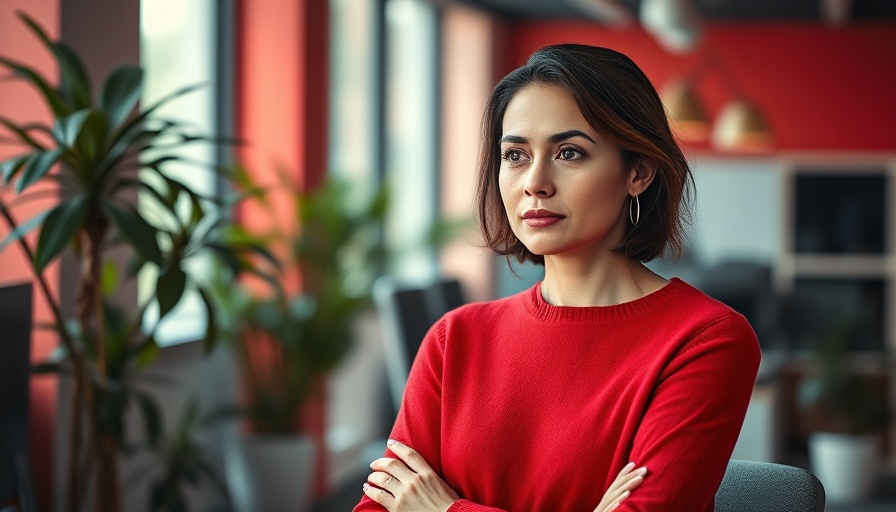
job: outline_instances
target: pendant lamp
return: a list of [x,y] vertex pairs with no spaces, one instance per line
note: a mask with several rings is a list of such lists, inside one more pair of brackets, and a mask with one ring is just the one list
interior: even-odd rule
[[[739,85],[725,67],[721,59],[713,53],[709,53],[695,70],[681,77],[670,80],[660,91],[660,96],[667,110],[672,128],[678,140],[688,143],[701,143],[709,140],[713,147],[721,151],[752,153],[770,151],[773,147],[773,133],[765,116],[757,105],[748,99]],[[696,85],[709,71],[715,71],[732,98],[721,109],[715,120],[711,122],[703,103],[697,92]]]
[[671,81],[659,91],[661,98],[667,110],[667,114],[672,122],[671,124],[673,132],[678,139],[687,142],[703,142],[709,138],[710,128],[710,122],[706,110],[688,78],[680,78]]
[[765,152],[772,149],[772,135],[769,125],[761,111],[750,101],[740,98],[728,102],[721,110],[714,124],[712,132],[712,142],[715,147],[721,150],[743,152]]

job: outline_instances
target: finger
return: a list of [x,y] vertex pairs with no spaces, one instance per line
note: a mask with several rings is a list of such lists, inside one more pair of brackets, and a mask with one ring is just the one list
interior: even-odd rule
[[398,459],[392,458],[384,457],[375,460],[370,464],[370,468],[376,471],[382,472],[392,476],[400,481],[407,482],[414,473],[405,463]]
[[634,462],[630,462],[624,466],[617,475],[616,479],[618,479],[628,473],[632,471],[635,467],[635,463]]
[[632,491],[641,485],[644,480],[644,476],[639,475],[625,482],[611,491],[609,489],[607,493],[611,498],[615,498],[620,496],[624,493]]
[[390,510],[394,507],[396,500],[392,495],[384,490],[365,482],[362,488],[365,495],[371,499],[384,507],[388,510]]
[[[622,470],[608,489],[608,493],[612,492],[623,491],[627,489],[631,490],[642,482],[647,473],[647,469],[643,467],[636,470],[628,470],[629,466],[634,464],[631,463]],[[636,480],[638,481],[633,484]]]
[[642,484],[645,478],[646,472],[646,468],[641,468],[635,472],[626,475],[620,480],[616,481],[606,493],[605,496],[611,503],[615,500],[621,501],[625,499],[631,492]]
[[367,482],[387,491],[394,495],[393,491],[401,482],[391,474],[377,471],[368,475]]
[[620,488],[627,480],[626,476],[630,475],[635,466],[635,462],[630,462],[624,466],[617,475],[606,492],[611,492],[616,490]]
[[387,443],[387,447],[402,461],[405,463],[410,470],[416,473],[431,471],[431,467],[420,454],[411,448],[398,441],[390,439]]

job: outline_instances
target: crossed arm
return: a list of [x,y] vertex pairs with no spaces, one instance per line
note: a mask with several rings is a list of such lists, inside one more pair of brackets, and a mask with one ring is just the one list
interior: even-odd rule
[[[419,453],[399,442],[391,440],[387,444],[391,451],[398,458],[379,458],[369,465],[373,471],[368,477],[368,481],[363,486],[364,494],[390,512],[446,512],[459,497],[430,466]],[[609,512],[615,510],[624,499],[643,482],[647,472],[646,468],[635,469],[635,463],[628,463],[619,473],[614,481],[606,491],[594,512]]]

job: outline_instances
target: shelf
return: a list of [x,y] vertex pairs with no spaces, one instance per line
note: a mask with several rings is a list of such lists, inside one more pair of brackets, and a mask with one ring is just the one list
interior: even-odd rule
[[887,206],[888,176],[886,170],[881,168],[878,173],[857,175],[849,173],[837,174],[817,174],[810,169],[801,169],[794,177],[794,181],[793,238],[790,246],[796,254],[831,253],[861,255],[884,255],[888,252],[887,229]]
[[892,255],[847,255],[837,254],[813,255],[799,254],[786,256],[787,266],[791,270],[789,275],[796,276],[859,278],[896,278],[896,258]]

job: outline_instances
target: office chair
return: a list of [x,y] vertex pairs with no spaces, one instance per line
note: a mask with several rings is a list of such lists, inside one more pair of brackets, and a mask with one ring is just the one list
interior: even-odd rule
[[825,507],[825,494],[823,486],[813,474],[806,470],[786,465],[742,460],[731,460],[715,497],[715,512],[822,512]]
[[381,316],[391,397],[396,413],[400,404],[411,366],[427,331],[443,314],[466,303],[459,280],[453,279],[443,279],[424,285],[414,285],[398,283],[388,276],[383,276],[375,283],[373,293],[376,307]]

